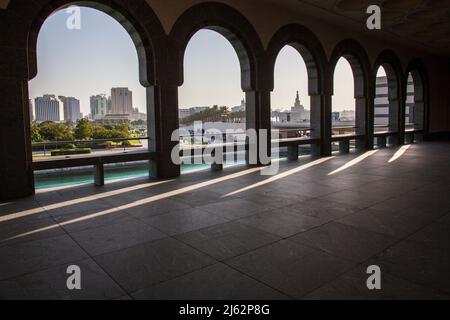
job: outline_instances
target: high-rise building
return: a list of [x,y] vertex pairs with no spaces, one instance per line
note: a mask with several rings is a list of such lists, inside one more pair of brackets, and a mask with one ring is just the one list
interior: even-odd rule
[[[388,80],[386,76],[381,77],[377,77],[376,84],[375,112],[374,125],[380,125],[385,126],[389,125],[389,103]],[[407,93],[406,106],[406,124],[413,123],[413,117],[412,113],[414,105],[414,89],[413,80],[411,76],[408,79]]]
[[132,92],[127,88],[111,88],[111,114],[118,115],[133,115],[133,107]]
[[107,106],[107,114],[111,114],[112,112],[112,102],[111,97],[108,97]]
[[91,119],[94,120],[100,120],[104,118],[109,112],[110,99],[104,94],[98,94],[100,95],[92,96],[90,98],[90,103]]
[[77,98],[71,97],[59,96],[59,100],[63,103],[64,119],[64,121],[69,122],[76,122],[81,119],[82,119],[82,115],[80,109],[80,102]]
[[388,81],[386,76],[381,77],[377,77],[376,82],[376,90],[374,118],[374,124],[377,126],[387,126],[389,123],[389,110],[388,87]]
[[408,78],[407,91],[406,107],[405,114],[406,116],[405,121],[406,125],[413,125],[415,121],[414,120],[414,115],[415,97],[414,84],[413,79],[411,73]]
[[38,122],[52,121],[57,122],[61,120],[60,114],[60,102],[58,98],[54,95],[44,95],[43,97],[39,97],[35,99],[36,119],[37,123]]

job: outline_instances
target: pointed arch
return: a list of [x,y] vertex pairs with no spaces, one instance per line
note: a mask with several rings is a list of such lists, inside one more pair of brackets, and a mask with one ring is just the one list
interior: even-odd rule
[[325,53],[321,43],[313,32],[304,26],[297,24],[289,24],[281,28],[274,34],[268,46],[267,53],[267,63],[271,80],[269,86],[273,91],[274,85],[274,72],[276,60],[280,51],[281,51],[284,46],[289,45],[296,49],[305,61],[308,73],[309,93],[311,95],[315,95],[323,93],[324,84],[323,84],[326,65],[327,65],[327,61]]
[[[404,104],[403,83],[405,78],[403,74],[401,63],[396,54],[391,50],[383,50],[378,56],[374,64],[372,78],[372,83],[377,84],[377,73],[381,67],[386,71],[387,88],[388,110],[388,127],[386,131],[396,133],[399,137],[403,136],[400,133],[402,126],[402,119]],[[375,96],[376,94],[377,87],[375,88]],[[377,117],[375,113],[373,117]],[[399,138],[397,142],[401,142]],[[375,107],[376,109],[376,102]]]

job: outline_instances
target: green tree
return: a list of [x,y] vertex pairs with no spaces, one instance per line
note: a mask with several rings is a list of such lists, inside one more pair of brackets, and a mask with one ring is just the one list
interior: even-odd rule
[[112,131],[114,138],[126,138],[130,137],[131,133],[130,130],[131,132],[130,124],[128,123],[121,123],[115,125],[113,130]]
[[129,133],[131,129],[129,123],[118,123],[120,124],[116,124],[114,127],[115,130],[123,131],[124,132]]
[[99,125],[92,127],[92,138],[95,139],[108,139],[112,138],[111,134],[111,130],[109,130],[106,128],[102,126],[97,126]]
[[60,124],[48,121],[39,125],[40,134],[42,138],[46,141],[70,141],[74,139],[73,132],[64,124]]
[[121,130],[114,129],[110,131],[111,138],[118,139],[127,138],[129,137],[129,133],[125,131]]
[[39,126],[35,123],[33,122],[31,125],[31,138],[32,142],[42,142],[42,135],[41,137]]
[[93,134],[93,129],[91,124],[88,119],[84,118],[84,119],[79,120],[74,131],[75,137],[76,139],[81,140],[86,140],[91,138]]

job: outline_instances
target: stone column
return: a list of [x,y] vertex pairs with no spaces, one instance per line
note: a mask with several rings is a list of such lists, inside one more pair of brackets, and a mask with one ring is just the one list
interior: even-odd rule
[[371,144],[373,146],[373,142],[371,143],[369,141],[371,136],[373,138],[373,133],[371,133],[373,126],[370,126],[368,122],[369,118],[369,114],[368,107],[369,103],[367,98],[363,96],[363,97],[355,97],[356,115],[356,119],[355,123],[356,129],[356,134],[364,136],[356,139],[356,149],[359,151],[363,151],[368,149]]
[[325,90],[325,94],[319,98],[322,100],[320,120],[321,125],[320,132],[321,141],[320,144],[320,152],[323,157],[327,157],[331,156],[332,152],[331,144],[332,128],[331,113],[333,102],[333,95],[331,90]]
[[179,176],[181,172],[180,166],[176,164],[172,161],[172,152],[177,147],[179,136],[176,141],[172,141],[172,133],[179,128],[178,101],[178,86],[175,84],[169,85],[165,84],[163,85],[158,85],[147,88],[147,103],[148,121],[149,143],[149,151],[155,153],[155,159],[150,161],[150,176],[156,178],[174,178]]
[[[26,17],[27,11],[25,10],[22,16],[13,15],[7,10],[0,10],[0,29],[2,33],[0,37],[0,163],[0,180],[2,185],[0,189],[0,201],[22,198],[34,194],[34,179],[32,167],[32,156],[30,130],[30,115],[28,85],[29,74],[34,71],[28,64],[27,52],[33,50],[27,46],[28,27]],[[27,8],[32,6],[25,2],[22,6]]]
[[390,98],[389,101],[389,126],[388,130],[393,132],[397,132],[397,136],[390,136],[388,140],[389,140],[389,144],[394,145],[398,145],[400,141],[399,136],[400,138],[400,111],[399,113],[400,106],[400,102],[398,98]]
[[[260,151],[259,139],[260,130],[266,130],[267,134],[267,156],[271,156],[271,119],[270,115],[271,111],[271,103],[270,90],[263,89],[246,92],[246,130],[252,129],[256,130],[258,138],[257,145],[250,149],[257,151],[256,160],[257,158],[257,163],[250,163],[250,165],[260,165],[264,164],[261,158]],[[247,154],[247,161],[249,161],[249,154]]]
[[369,83],[368,91],[366,100],[365,117],[365,133],[366,137],[365,142],[365,150],[374,150],[374,128],[375,118],[374,120],[375,114],[375,96],[376,90],[375,81]]
[[[0,189],[0,201],[4,201],[28,196],[34,194],[34,180],[32,166],[32,157],[30,131],[30,116],[29,111],[28,88],[27,80],[16,77],[0,76],[0,97],[1,95],[0,107],[0,178],[2,185]],[[0,57],[4,57],[1,53]]]
[[332,153],[331,145],[332,129],[331,112],[332,114],[332,96],[329,92],[321,95],[315,95],[311,96],[311,127],[312,131],[311,134],[311,138],[316,139],[320,139],[320,144],[312,146],[312,155],[317,156],[330,156]]
[[155,39],[156,61],[156,80],[153,86],[147,88],[147,103],[149,142],[149,151],[155,153],[155,159],[150,162],[150,177],[165,179],[178,177],[181,173],[181,166],[172,162],[172,154],[179,143],[179,136],[174,136],[174,141],[172,141],[172,135],[179,129],[178,88],[180,84],[179,77],[179,65],[177,60],[178,48],[166,37]]
[[403,84],[401,90],[400,89],[399,105],[398,126],[399,135],[398,136],[398,145],[404,145],[405,143],[405,133],[406,127],[405,123],[406,111],[406,84]]
[[[270,157],[272,153],[271,151],[272,145],[271,141],[272,139],[271,129],[272,125],[271,120],[271,91],[264,89],[258,91],[259,101],[259,106],[257,105],[258,110],[259,108],[259,130],[266,130],[267,134],[266,148],[267,152],[267,156]],[[259,163],[261,164],[262,162],[258,154]],[[258,139],[260,138],[258,135]],[[279,137],[273,137],[278,138]]]

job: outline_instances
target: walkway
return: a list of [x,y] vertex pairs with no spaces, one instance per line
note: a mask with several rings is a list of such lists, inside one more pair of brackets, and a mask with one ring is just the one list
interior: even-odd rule
[[[410,146],[316,160],[304,158],[296,162],[282,162],[279,175],[270,177],[261,176],[257,168],[188,174],[175,181],[150,182],[146,180],[122,181],[99,188],[89,185],[55,191],[41,191],[34,197],[11,203],[0,204],[0,299],[17,298],[86,299],[264,299],[369,298],[450,298],[450,143],[425,143]],[[66,289],[67,269],[71,265],[79,265],[82,271],[82,291],[70,291]],[[366,285],[368,265],[379,265],[382,271],[382,291],[368,291]]]

